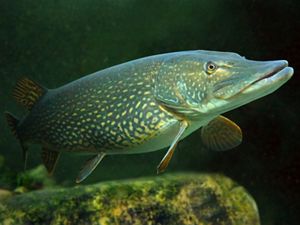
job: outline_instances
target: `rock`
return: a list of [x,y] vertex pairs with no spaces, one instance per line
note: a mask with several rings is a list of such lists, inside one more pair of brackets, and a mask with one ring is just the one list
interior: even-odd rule
[[42,189],[46,187],[51,187],[55,185],[55,183],[52,177],[48,175],[48,173],[43,165],[39,165],[29,170],[27,170],[17,175],[18,182],[19,186],[15,189],[15,192],[19,192],[21,193],[26,192],[30,190],[35,190]]
[[44,166],[43,165],[39,165],[33,168],[20,172],[15,171],[8,167],[5,163],[5,159],[1,154],[0,156],[0,189],[5,189],[14,190],[14,193],[23,193],[28,191],[42,189],[46,187],[51,187],[55,185],[55,182],[51,176],[49,176]]
[[13,193],[11,191],[3,189],[0,189],[0,202],[5,200],[13,195]]
[[9,198],[0,205],[0,224],[62,224],[66,225],[77,224],[99,224],[103,225],[120,224],[124,225],[139,224],[178,224],[183,225],[188,224],[219,225],[217,224],[246,225],[254,225],[259,224],[259,216],[255,202],[245,189],[228,178],[221,175],[213,174],[174,174],[133,180],[121,181],[103,182],[92,185],[80,185],[70,188],[57,188],[34,191]]
[[15,194],[20,194],[28,191],[42,189],[46,187],[51,187],[55,185],[55,181],[54,181],[53,177],[49,176],[44,166],[43,165],[39,165],[31,169],[25,171],[19,172],[13,170],[5,165],[5,161],[3,156],[0,155],[0,189],[6,189],[13,190]]
[[17,187],[16,189],[14,189],[13,193],[16,194],[21,194],[25,193],[29,191],[26,187],[22,186]]

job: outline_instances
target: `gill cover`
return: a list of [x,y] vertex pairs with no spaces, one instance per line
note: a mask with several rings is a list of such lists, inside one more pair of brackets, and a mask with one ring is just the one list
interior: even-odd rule
[[201,60],[199,60],[199,55],[194,51],[189,52],[181,52],[175,55],[172,55],[164,60],[156,77],[155,84],[155,96],[157,100],[164,108],[173,113],[180,116],[188,116],[199,115],[197,108],[206,95],[205,89],[206,83],[206,79],[204,77]]

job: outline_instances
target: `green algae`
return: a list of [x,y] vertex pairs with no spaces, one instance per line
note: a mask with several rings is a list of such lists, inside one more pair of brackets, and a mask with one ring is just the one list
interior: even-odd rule
[[40,165],[29,170],[21,172],[17,172],[6,166],[4,157],[0,154],[0,175],[1,173],[0,180],[0,201],[2,201],[14,194],[20,194],[31,191],[55,186],[55,182],[52,177],[49,176],[44,166]]
[[18,184],[18,188],[23,187],[28,190],[35,190],[42,189],[46,187],[50,187],[55,185],[55,182],[51,176],[49,176],[44,166],[43,165],[39,165],[29,170],[22,172],[17,175]]
[[229,179],[221,175],[213,174],[175,174],[152,178],[152,177],[140,179],[114,182],[104,182],[92,185],[81,185],[70,188],[56,188],[41,190],[13,196],[0,204],[0,224],[62,224],[66,225],[73,224],[166,224],[221,224],[233,224],[254,225],[259,224],[259,218],[255,202],[246,190]]

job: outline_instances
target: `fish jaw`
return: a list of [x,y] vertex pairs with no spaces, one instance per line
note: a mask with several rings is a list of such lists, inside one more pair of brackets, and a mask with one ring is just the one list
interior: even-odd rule
[[258,80],[242,91],[241,94],[250,94],[256,92],[260,92],[265,95],[262,95],[261,97],[270,93],[276,90],[277,89],[289,80],[292,76],[294,72],[293,68],[291,67],[284,67],[284,68],[277,71],[278,72],[273,73],[269,76],[268,74],[264,77]]
[[272,93],[278,89],[292,77],[294,72],[293,68],[288,67],[287,61],[283,60],[278,61],[274,61],[273,66],[271,66],[258,76],[256,80],[255,80],[230,99],[227,99],[225,104],[226,106],[226,111],[228,111],[263,97]]

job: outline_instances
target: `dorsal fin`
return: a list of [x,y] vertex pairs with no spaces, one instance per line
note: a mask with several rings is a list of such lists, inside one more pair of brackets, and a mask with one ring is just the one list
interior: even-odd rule
[[46,89],[37,83],[27,78],[21,78],[17,83],[15,88],[13,92],[13,95],[17,102],[24,106],[29,110],[33,107],[33,106],[40,98],[42,96],[47,92],[47,89]]

